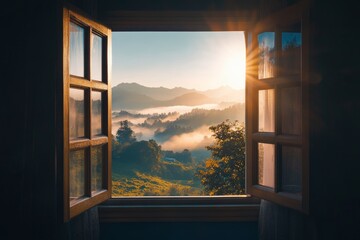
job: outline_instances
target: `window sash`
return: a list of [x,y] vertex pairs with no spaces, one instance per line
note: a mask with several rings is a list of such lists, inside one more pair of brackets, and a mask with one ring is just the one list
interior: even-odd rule
[[[302,9],[307,9],[301,3],[282,10],[258,22],[251,33],[251,41],[248,42],[248,56],[252,61],[247,61],[246,98],[246,129],[247,143],[246,147],[247,153],[247,192],[253,196],[271,201],[284,206],[299,210],[303,212],[308,212],[308,181],[309,175],[308,164],[308,109],[309,105],[308,98],[308,21],[307,13]],[[279,52],[281,49],[281,42],[276,40],[281,39],[281,33],[285,25],[290,25],[295,23],[301,23],[301,33],[302,37],[301,54],[301,70],[299,74],[293,74],[281,75],[277,65],[275,64],[274,77],[263,79],[258,79],[258,41],[257,37],[260,32],[275,32],[275,63],[279,62]],[[301,194],[282,192],[281,181],[281,170],[282,166],[281,157],[282,153],[281,150],[283,146],[295,147],[301,149],[301,182],[302,190]],[[281,101],[281,90],[292,87],[300,87],[301,131],[298,135],[282,133],[281,117],[280,113]],[[275,145],[275,165],[274,173],[275,183],[273,188],[263,186],[258,184],[258,143],[267,143]],[[264,90],[268,89],[275,89],[275,132],[259,132],[258,127],[259,116],[258,109],[259,104],[258,95],[259,90]]]
[[[63,214],[64,222],[111,197],[111,105],[109,102],[111,99],[111,88],[109,76],[110,66],[108,59],[111,57],[111,31],[106,27],[75,12],[68,8],[64,8],[63,13],[63,91],[62,89],[63,101],[63,161],[61,166],[63,179],[63,198],[64,212]],[[69,137],[69,101],[70,97],[69,92],[71,88],[81,89],[84,90],[84,137],[71,139]],[[85,195],[70,202],[70,179],[69,152],[78,149],[85,149],[84,169],[85,181]],[[70,57],[70,22],[74,23],[82,27],[85,31],[84,38],[84,73],[83,77],[71,75],[69,63]],[[102,38],[102,73],[101,75],[102,81],[92,80],[91,73],[91,48],[92,44],[91,37],[92,32]],[[91,149],[97,146],[102,146],[102,164],[101,170],[102,184],[102,190],[92,191],[91,160],[92,162]],[[92,134],[92,100],[91,96],[94,91],[101,92],[101,135],[96,135]]]

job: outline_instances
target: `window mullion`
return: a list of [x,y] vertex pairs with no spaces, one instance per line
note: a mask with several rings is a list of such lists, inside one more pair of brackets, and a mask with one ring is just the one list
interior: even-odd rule
[[84,55],[85,53],[85,67],[84,65],[85,73],[85,79],[91,80],[91,70],[90,72],[91,66],[91,31],[91,27],[86,27],[85,30],[85,50]]
[[91,197],[91,147],[89,147],[86,149],[85,166],[85,196],[90,197]]
[[281,72],[280,69],[280,65],[281,37],[281,33],[277,25],[275,28],[275,69],[274,76],[275,76],[274,80],[275,88],[274,86],[275,92],[275,101],[274,99],[275,107],[275,135],[274,139],[276,143],[275,146],[275,155],[274,159],[275,163],[274,170],[274,191],[275,193],[279,192],[280,188],[280,184],[281,164],[280,158],[281,146],[282,144],[277,141],[277,135],[278,137],[281,133],[281,125],[280,104],[281,98],[280,93],[281,95],[280,87],[278,83],[278,76],[279,78]]

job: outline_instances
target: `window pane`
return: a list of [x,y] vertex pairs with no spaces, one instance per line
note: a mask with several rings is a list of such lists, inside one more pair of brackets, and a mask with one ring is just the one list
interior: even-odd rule
[[78,138],[80,137],[84,137],[85,122],[84,115],[85,111],[84,94],[84,90],[78,89],[70,88],[69,110],[69,129],[70,139]]
[[270,144],[258,143],[258,183],[261,185],[269,187],[274,188],[275,184],[274,176],[275,174],[275,146],[274,144]]
[[275,59],[275,33],[273,32],[265,32],[258,35],[259,53],[259,55],[258,78],[261,79],[274,77]]
[[93,137],[95,135],[101,135],[102,133],[102,96],[101,92],[92,91],[91,97],[92,99],[92,117],[91,121],[92,126],[91,127]]
[[97,80],[101,81],[102,79],[102,39],[101,37],[97,35],[92,33],[91,35],[92,39],[92,48],[91,71],[91,77],[93,80]]
[[70,74],[82,77],[84,77],[84,28],[81,27],[76,24],[71,22],[70,25]]
[[293,193],[299,193],[301,192],[302,182],[302,177],[301,150],[300,148],[283,146],[282,149],[282,178],[281,191]]
[[281,52],[281,56],[279,60],[280,62],[280,73],[281,75],[285,75],[300,74],[301,66],[301,44],[302,46],[301,37],[301,33],[299,32],[282,32],[282,36],[281,45],[282,45]]
[[102,185],[103,179],[102,171],[103,169],[103,144],[102,146],[98,146],[92,147],[91,152],[91,192],[98,191],[102,189],[103,189],[103,183]]
[[261,90],[258,92],[259,104],[259,127],[258,125],[259,132],[274,132],[275,130],[275,91],[274,89],[270,89],[268,90]]
[[70,200],[76,200],[76,199],[85,195],[85,149],[81,149],[81,150],[70,151],[69,162],[69,166],[70,172],[69,176],[70,192]]
[[283,134],[300,135],[301,133],[301,91],[300,87],[294,87],[290,88],[285,88],[281,89],[281,120],[282,132]]

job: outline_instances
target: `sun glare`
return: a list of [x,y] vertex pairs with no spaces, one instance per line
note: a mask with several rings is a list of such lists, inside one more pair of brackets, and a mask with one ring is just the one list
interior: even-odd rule
[[221,46],[218,51],[220,52],[221,66],[219,80],[221,80],[221,85],[225,85],[237,89],[245,89],[246,59],[246,50],[244,38],[244,34],[240,31],[235,37],[229,38],[224,38],[224,39],[219,46]]
[[244,54],[240,52],[237,52],[233,54],[234,55],[228,57],[224,62],[224,84],[232,87],[238,89],[244,89],[245,85],[245,58]]

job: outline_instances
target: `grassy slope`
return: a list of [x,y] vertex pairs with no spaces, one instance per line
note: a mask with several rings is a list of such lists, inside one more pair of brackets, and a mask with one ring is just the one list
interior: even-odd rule
[[193,181],[189,180],[174,180],[164,179],[158,176],[154,176],[134,169],[129,169],[126,165],[121,163],[117,161],[113,161],[112,172],[112,197],[127,196],[180,196],[201,195],[201,188],[195,185]]

